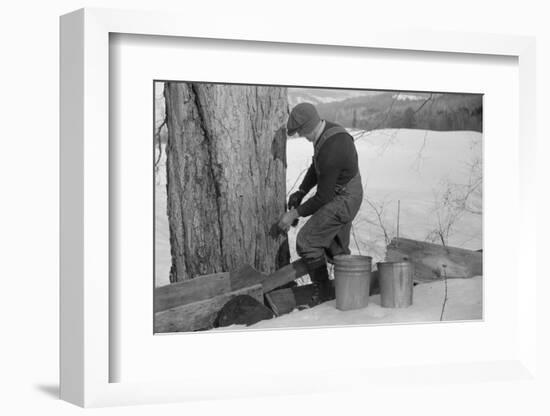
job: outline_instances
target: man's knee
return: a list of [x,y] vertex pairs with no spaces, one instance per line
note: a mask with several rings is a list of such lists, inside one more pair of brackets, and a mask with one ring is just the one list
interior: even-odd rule
[[323,257],[324,252],[322,247],[316,247],[312,242],[307,233],[304,227],[299,232],[297,236],[296,243],[296,249],[299,256],[307,261],[312,260]]

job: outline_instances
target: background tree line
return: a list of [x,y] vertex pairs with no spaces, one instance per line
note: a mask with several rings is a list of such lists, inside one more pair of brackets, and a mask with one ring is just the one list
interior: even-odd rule
[[[482,132],[482,94],[456,94],[448,93],[444,94],[426,93],[400,93],[395,91],[367,94],[329,102],[317,102],[317,95],[307,95],[300,96],[299,89],[288,89],[303,100],[313,102],[323,118],[336,122],[346,127],[369,131],[378,129],[395,128],[421,129],[439,131],[447,131],[466,130]],[[165,103],[161,88],[157,88],[156,102],[155,106],[156,116],[155,144],[167,143],[167,133],[165,123]],[[296,97],[289,97],[289,106],[297,105]],[[330,92],[330,90],[320,90],[317,94]]]
[[445,131],[468,130],[482,132],[482,95],[478,94],[415,94],[389,92],[378,94],[349,98],[343,101],[317,104],[317,108],[322,117],[340,124],[346,127],[364,130],[371,130],[389,128],[403,128]]

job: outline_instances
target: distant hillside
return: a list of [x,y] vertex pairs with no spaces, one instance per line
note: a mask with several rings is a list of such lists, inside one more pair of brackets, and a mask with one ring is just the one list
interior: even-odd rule
[[482,94],[454,94],[404,93],[388,92],[380,94],[348,98],[342,101],[321,103],[316,105],[321,117],[336,122],[346,127],[368,130],[387,128],[414,128],[441,131],[447,131],[468,130],[482,132]]
[[355,97],[376,95],[380,93],[375,91],[355,90],[329,89],[321,88],[296,88],[288,87],[288,100],[290,108],[291,108],[301,102],[308,102],[316,105],[325,103],[338,102]]

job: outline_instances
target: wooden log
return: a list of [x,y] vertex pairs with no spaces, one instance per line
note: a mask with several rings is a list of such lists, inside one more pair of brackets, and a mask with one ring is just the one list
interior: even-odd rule
[[275,290],[265,294],[266,302],[276,316],[280,316],[288,313],[292,311],[296,306],[295,298],[291,288],[287,288],[283,289]]
[[[299,260],[280,269],[268,276],[261,273],[249,265],[245,265],[229,273],[220,273],[202,276],[182,282],[175,283],[154,289],[155,332],[169,332],[190,331],[207,327],[212,323],[216,313],[229,299],[237,294],[254,294],[259,301],[263,303],[263,294],[288,283],[306,274],[307,270],[303,261]],[[260,293],[256,294],[259,288]],[[175,322],[170,322],[171,318]]]
[[234,271],[230,272],[230,280],[231,290],[233,291],[237,290],[262,283],[268,276],[260,272],[250,265],[246,264]]
[[385,260],[389,262],[398,262],[406,260],[414,264],[414,272],[413,279],[417,282],[426,282],[443,279],[443,265],[446,265],[445,273],[447,278],[469,278],[475,276],[482,275],[482,252],[447,246],[403,238],[394,238],[387,247]]
[[179,306],[155,313],[154,328],[155,333],[177,332],[194,331],[212,328],[217,315],[220,309],[232,298],[238,295],[248,295],[263,303],[263,295],[261,283],[219,295],[212,298]]
[[[272,274],[267,276],[249,265],[245,265],[229,273],[220,273],[202,276],[182,282],[175,283],[155,289],[154,298],[155,322],[155,332],[176,332],[193,331],[211,327],[219,310],[234,296],[245,294],[252,296],[263,304],[263,294],[276,288],[284,285],[306,274],[307,270],[303,261],[299,260],[293,263],[283,267]],[[303,290],[298,290],[298,297],[303,296]],[[295,296],[290,291],[293,301]]]
[[227,302],[218,313],[213,325],[218,328],[236,325],[252,325],[260,321],[265,320],[272,319],[274,315],[273,311],[253,297],[246,295],[242,295],[234,297]]
[[261,273],[249,265],[245,265],[240,268],[229,273],[218,273],[196,277],[196,278],[160,287],[155,289],[154,298],[154,308],[155,312],[169,309],[173,307],[208,299],[218,295],[260,284],[267,276]]
[[183,305],[208,299],[231,291],[232,287],[230,277],[230,273],[218,273],[196,277],[196,278],[159,287],[154,290],[154,311],[157,312]]
[[302,276],[308,273],[305,263],[301,259],[281,268],[268,276],[264,279],[262,283],[264,294],[293,281]]
[[278,289],[265,294],[265,297],[268,305],[272,310],[278,316],[292,312],[294,309],[302,307],[305,308],[315,306],[313,300],[314,288],[312,284],[308,284],[291,288]]

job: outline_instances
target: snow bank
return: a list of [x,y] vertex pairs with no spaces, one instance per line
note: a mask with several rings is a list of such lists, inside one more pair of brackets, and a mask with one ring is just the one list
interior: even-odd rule
[[[300,311],[296,310],[286,315],[268,320],[261,321],[254,325],[248,327],[237,325],[215,330],[238,330],[246,328],[258,329],[297,328],[356,325],[374,325],[398,323],[416,323],[439,322],[445,293],[445,281],[438,281],[414,286],[413,299],[413,305],[407,308],[384,308],[380,306],[380,295],[371,296],[367,307],[362,309],[347,311],[340,311],[335,308],[335,301],[327,302],[310,309]],[[478,276],[470,279],[448,279],[448,297],[443,318],[443,321],[482,320],[482,277]]]

